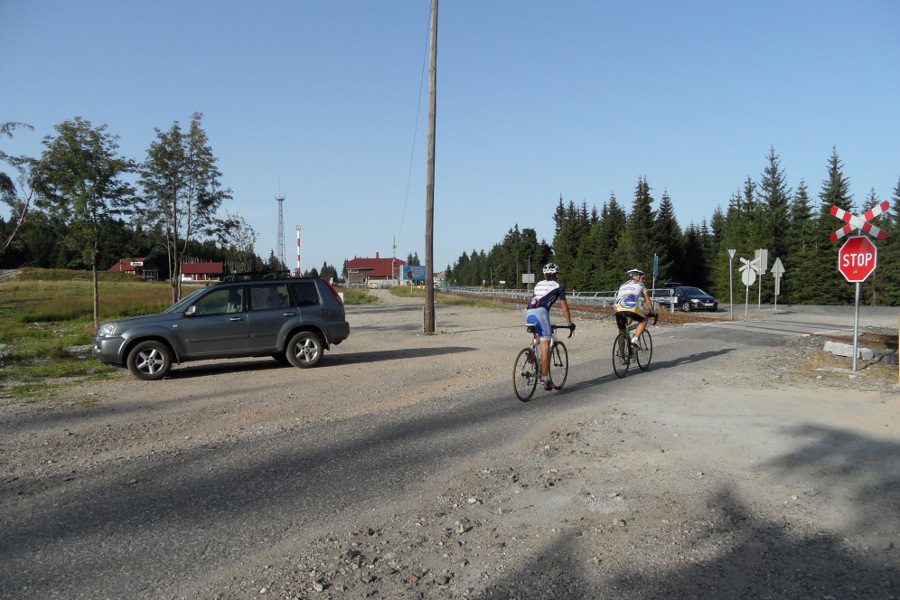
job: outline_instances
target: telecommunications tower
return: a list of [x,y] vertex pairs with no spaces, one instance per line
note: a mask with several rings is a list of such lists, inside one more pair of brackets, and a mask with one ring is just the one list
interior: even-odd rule
[[285,199],[284,194],[278,194],[275,198],[278,203],[278,220],[277,231],[276,256],[282,268],[286,267],[285,257],[283,221],[283,203]]

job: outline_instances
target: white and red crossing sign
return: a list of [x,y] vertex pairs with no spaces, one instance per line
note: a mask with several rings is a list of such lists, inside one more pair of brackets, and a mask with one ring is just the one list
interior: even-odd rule
[[877,267],[877,248],[867,236],[855,236],[848,238],[839,251],[838,258],[838,269],[848,282],[857,283],[865,281]]
[[854,229],[858,229],[862,232],[868,234],[877,239],[886,239],[886,233],[876,226],[871,223],[871,220],[889,209],[890,203],[886,200],[861,215],[855,215],[832,204],[830,211],[832,215],[848,223],[830,235],[830,241],[833,243],[851,233]]

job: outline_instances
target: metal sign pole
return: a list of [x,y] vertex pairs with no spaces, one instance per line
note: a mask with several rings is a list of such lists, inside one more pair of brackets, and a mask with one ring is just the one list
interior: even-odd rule
[[730,306],[730,320],[734,320],[733,280],[733,262],[730,258],[729,265],[729,284]]
[[853,348],[852,371],[856,373],[857,367],[858,343],[859,319],[860,288],[861,283],[856,281],[855,300],[854,334],[853,337]]
[[733,259],[736,253],[736,249],[726,249],[729,256],[729,286],[730,308],[730,318],[733,322],[734,318],[734,310],[733,287]]
[[748,316],[749,290],[749,285],[745,285],[745,313],[744,315],[746,319]]

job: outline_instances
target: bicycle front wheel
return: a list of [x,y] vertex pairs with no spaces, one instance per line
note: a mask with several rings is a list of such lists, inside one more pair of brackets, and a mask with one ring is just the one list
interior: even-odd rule
[[622,378],[627,374],[631,361],[629,356],[628,343],[624,334],[619,333],[614,340],[612,356],[613,368],[617,377]]
[[552,345],[550,356],[550,376],[551,382],[556,390],[561,390],[567,378],[568,370],[568,359],[567,348],[563,342],[559,341]]
[[645,330],[640,337],[637,345],[633,347],[635,351],[638,366],[642,371],[646,371],[650,364],[652,358],[653,348],[652,337],[649,331]]
[[534,351],[530,348],[525,348],[518,353],[514,364],[513,377],[513,384],[515,393],[518,399],[524,402],[530,400],[536,388],[539,376],[539,368]]

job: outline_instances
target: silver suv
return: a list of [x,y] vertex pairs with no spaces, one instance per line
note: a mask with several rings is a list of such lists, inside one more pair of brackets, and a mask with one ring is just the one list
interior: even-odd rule
[[314,367],[331,344],[338,344],[348,337],[349,329],[341,297],[330,284],[319,278],[259,278],[224,282],[197,290],[158,314],[110,322],[99,326],[94,341],[94,354],[100,361],[128,368],[136,377],[146,380],[158,380],[166,376],[174,363],[203,359],[269,356],[301,368]]

